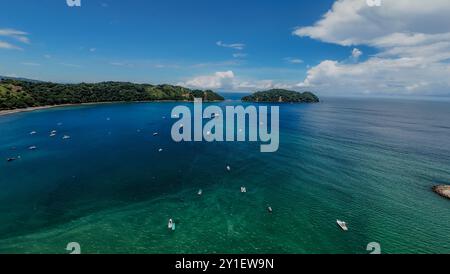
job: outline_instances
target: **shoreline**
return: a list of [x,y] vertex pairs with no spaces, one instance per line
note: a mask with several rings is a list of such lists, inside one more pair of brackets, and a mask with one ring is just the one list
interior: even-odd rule
[[[90,103],[70,104],[53,105],[45,106],[32,107],[19,109],[4,110],[0,110],[0,117],[15,114],[26,112],[33,112],[33,111],[49,109],[56,108],[61,108],[73,106],[87,106],[92,105],[115,104],[138,103],[177,103],[175,102],[184,103],[193,103],[193,101],[186,101],[166,100],[157,100],[153,101],[134,101],[128,102],[128,101],[106,102],[94,102]],[[222,102],[224,101],[206,101],[203,103],[209,103]]]
[[433,187],[433,191],[437,194],[443,197],[444,198],[450,199],[450,186],[448,185],[438,185],[440,186],[435,186]]

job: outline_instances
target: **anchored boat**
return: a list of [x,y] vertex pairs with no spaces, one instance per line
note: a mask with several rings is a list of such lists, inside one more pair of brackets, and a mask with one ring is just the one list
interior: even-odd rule
[[348,231],[348,227],[346,222],[339,220],[337,220],[337,224],[341,227],[342,230],[347,231]]

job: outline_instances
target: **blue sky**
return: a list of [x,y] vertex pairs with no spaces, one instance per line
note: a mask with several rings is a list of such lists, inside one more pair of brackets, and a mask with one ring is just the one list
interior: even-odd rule
[[[406,22],[405,29],[393,29],[389,32],[390,26],[383,25],[384,7],[368,8],[365,0],[341,0],[337,4],[330,0],[313,1],[289,0],[282,1],[268,0],[230,0],[226,1],[202,0],[189,1],[181,0],[81,0],[82,7],[68,7],[65,0],[0,0],[2,13],[0,20],[0,75],[18,76],[58,82],[93,82],[109,80],[177,84],[193,87],[241,91],[254,90],[273,87],[283,87],[297,89],[315,89],[323,93],[332,93],[331,88],[342,84],[342,93],[346,93],[343,86],[352,86],[355,93],[379,93],[412,94],[411,90],[420,90],[419,95],[426,95],[426,86],[433,81],[424,76],[423,81],[409,82],[415,79],[398,77],[403,81],[389,83],[389,88],[382,85],[372,90],[375,79],[367,79],[367,85],[362,85],[364,78],[354,83],[355,72],[363,69],[372,70],[373,62],[382,61],[401,61],[406,57],[389,53],[399,48],[398,44],[386,46],[379,43],[382,39],[390,38],[394,33],[432,35],[449,33],[447,29],[437,30],[432,23],[429,29],[419,29],[412,23]],[[353,25],[332,18],[360,18],[363,13],[377,24],[379,19],[380,29],[388,29],[387,33],[373,32],[365,41],[360,29]],[[447,5],[440,0],[431,0],[431,5],[436,2],[436,16],[440,15],[439,9],[446,11]],[[449,84],[445,82],[439,84],[439,95],[446,94]],[[388,67],[378,72],[378,78],[395,70]],[[440,69],[445,68],[446,60],[436,60]],[[353,12],[344,16],[339,6]],[[341,76],[331,79],[334,72]],[[398,8],[390,6],[389,13]],[[385,0],[387,8],[391,0]],[[323,17],[329,10],[331,15]]]

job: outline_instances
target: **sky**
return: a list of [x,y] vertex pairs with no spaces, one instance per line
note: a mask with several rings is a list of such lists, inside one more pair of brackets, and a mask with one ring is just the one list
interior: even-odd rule
[[345,96],[349,95],[430,96],[450,96],[450,0],[323,0],[319,1],[301,0],[128,0],[80,0],[81,7],[69,7],[65,0],[0,0],[0,75],[66,83],[112,81],[125,81],[158,84],[166,83],[194,88],[241,92],[279,88],[314,91],[320,95]]

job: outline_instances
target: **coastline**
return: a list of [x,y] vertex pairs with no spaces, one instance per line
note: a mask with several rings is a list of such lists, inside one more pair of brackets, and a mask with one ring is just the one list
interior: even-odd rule
[[[130,102],[126,101],[104,102],[81,103],[79,104],[66,104],[56,105],[44,106],[24,108],[18,109],[4,110],[0,110],[0,117],[24,112],[33,112],[33,111],[49,109],[54,108],[61,108],[73,106],[97,105],[109,104],[113,104],[136,103],[172,103],[176,102],[185,103],[193,103],[193,101],[188,101],[166,100],[156,100],[154,101],[132,101]],[[204,103],[224,102],[222,101],[206,101]]]

